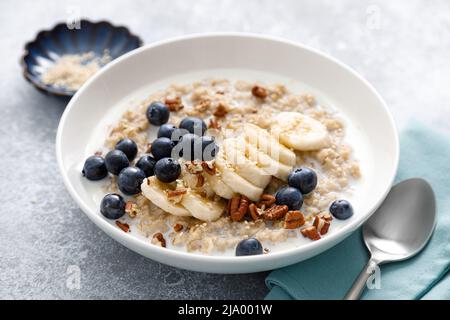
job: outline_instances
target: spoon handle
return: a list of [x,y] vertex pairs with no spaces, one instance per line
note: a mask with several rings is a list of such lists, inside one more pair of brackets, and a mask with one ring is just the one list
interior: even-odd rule
[[360,298],[363,292],[366,287],[367,281],[371,275],[375,265],[377,265],[376,261],[372,259],[370,259],[361,272],[354,282],[352,286],[347,293],[344,298],[344,300],[356,300]]

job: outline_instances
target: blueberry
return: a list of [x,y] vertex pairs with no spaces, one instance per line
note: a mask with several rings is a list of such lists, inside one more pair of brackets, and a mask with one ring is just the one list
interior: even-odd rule
[[165,137],[171,139],[172,139],[172,135],[177,128],[175,125],[171,124],[164,124],[158,129],[157,136],[158,138]]
[[181,172],[181,167],[179,163],[175,160],[172,158],[164,158],[157,161],[154,168],[154,172],[157,178],[162,182],[169,183],[175,181],[179,176]]
[[137,167],[141,169],[145,173],[146,177],[149,177],[154,175],[154,166],[156,162],[156,161],[152,156],[148,155],[144,155],[137,161],[136,166]]
[[109,152],[108,152],[105,158],[106,167],[109,172],[115,175],[119,174],[121,170],[129,166],[130,164],[128,158],[124,152],[120,150],[113,150]]
[[121,171],[118,177],[118,186],[120,191],[127,195],[132,195],[140,193],[141,189],[141,185],[143,181],[146,177],[144,171],[139,168],[133,167],[127,167]]
[[114,193],[110,193],[112,194],[108,194],[102,199],[100,207],[100,211],[103,215],[104,216],[109,219],[118,219],[122,217],[125,213],[125,202],[122,196]]
[[167,122],[169,118],[170,112],[168,108],[164,103],[158,102],[153,102],[148,106],[146,114],[148,120],[152,125],[159,126],[163,124],[168,123]]
[[171,140],[170,138],[162,137],[155,140],[154,140],[151,146],[151,150],[154,157],[157,160],[168,157],[171,157],[172,150],[175,144]]
[[346,200],[335,200],[331,205],[329,210],[332,215],[338,219],[343,220],[350,218],[353,214],[353,208],[351,204]]
[[288,177],[288,182],[289,186],[299,189],[302,194],[307,194],[313,191],[317,185],[317,176],[315,172],[309,168],[304,167],[300,168],[297,168],[292,171]]
[[106,177],[108,173],[105,163],[105,161],[102,157],[98,156],[89,156],[91,157],[87,158],[84,164],[82,171],[82,175],[86,177],[89,180],[100,180]]
[[190,133],[183,135],[177,146],[177,150],[179,150],[179,156],[183,157],[183,159],[187,160],[192,161],[196,159],[201,159],[202,155],[201,142],[199,139],[199,137],[194,134]]
[[205,123],[202,119],[194,117],[185,117],[180,123],[179,128],[184,129],[188,131],[193,134],[200,136],[204,135],[205,131],[206,131],[207,127]]
[[241,240],[238,244],[236,248],[236,256],[258,255],[263,253],[263,248],[261,244],[257,239],[253,238],[249,238],[247,239]]
[[219,148],[215,142],[215,138],[208,136],[203,136],[200,138],[202,149],[202,160],[205,161],[210,161],[214,159],[219,150]]
[[121,140],[115,145],[115,149],[124,152],[130,162],[136,157],[138,150],[136,143],[132,140],[128,138],[125,138]]
[[278,190],[276,194],[276,204],[279,205],[287,205],[289,208],[289,210],[298,210],[302,207],[303,201],[303,197],[301,193],[298,189],[287,186]]

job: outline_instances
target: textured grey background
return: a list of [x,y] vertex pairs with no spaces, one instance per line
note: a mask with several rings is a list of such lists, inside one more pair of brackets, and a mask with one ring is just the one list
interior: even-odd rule
[[[195,298],[228,299],[263,298],[267,291],[264,284],[265,274],[241,275],[210,275],[184,271],[161,265],[138,255],[121,246],[96,228],[80,210],[65,190],[57,169],[54,147],[56,129],[66,102],[38,92],[22,78],[18,62],[25,42],[32,39],[40,29],[50,27],[58,21],[66,20],[70,6],[78,6],[83,16],[94,19],[109,19],[114,23],[127,25],[147,43],[176,35],[212,31],[239,31],[263,33],[280,36],[301,42],[331,54],[356,69],[376,87],[388,103],[400,127],[413,117],[450,133],[450,78],[450,1],[323,1],[271,0],[133,1],[23,1],[1,0],[0,5],[0,152],[0,188],[2,198],[0,202],[0,298],[81,298],[184,299]],[[81,289],[71,289],[66,284],[69,268],[74,265],[81,269]]]

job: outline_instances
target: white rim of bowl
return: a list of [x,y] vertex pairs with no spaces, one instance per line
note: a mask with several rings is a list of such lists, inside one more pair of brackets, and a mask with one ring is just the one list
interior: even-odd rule
[[[210,33],[197,33],[175,37],[144,45],[121,56],[109,63],[87,81],[74,95],[66,107],[59,123],[56,139],[56,154],[59,169],[66,187],[72,197],[90,219],[107,234],[112,234],[116,237],[124,239],[128,243],[148,251],[172,257],[182,257],[188,259],[206,262],[260,262],[273,259],[282,259],[309,251],[318,246],[325,246],[342,237],[336,245],[366,221],[372,215],[385,199],[393,183],[398,169],[399,157],[399,139],[397,127],[391,114],[384,100],[371,84],[351,68],[333,57],[308,46],[289,40],[278,37],[251,33],[229,32],[214,32]],[[249,256],[227,256],[205,255],[197,253],[191,253],[163,248],[151,244],[135,236],[125,233],[111,224],[97,212],[92,212],[89,207],[78,195],[71,183],[63,166],[61,147],[62,131],[73,106],[89,85],[102,75],[107,70],[136,54],[162,45],[199,38],[216,38],[227,37],[249,38],[273,41],[293,46],[313,53],[331,61],[347,71],[362,82],[380,102],[388,118],[391,127],[395,134],[395,162],[389,185],[382,196],[373,207],[369,209],[369,214],[351,220],[337,232],[326,237],[316,242],[311,242],[296,248],[288,249],[268,254]]]

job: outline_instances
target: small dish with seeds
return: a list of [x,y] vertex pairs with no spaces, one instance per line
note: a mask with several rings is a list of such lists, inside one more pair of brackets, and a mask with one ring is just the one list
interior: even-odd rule
[[86,20],[80,20],[79,26],[72,26],[65,23],[59,23],[52,29],[39,32],[35,39],[25,45],[25,52],[22,57],[21,62],[24,77],[37,88],[43,91],[60,96],[71,96],[90,78],[109,62],[122,55],[141,46],[143,41],[138,37],[130,33],[128,29],[122,26],[115,26],[106,21],[94,22]]

